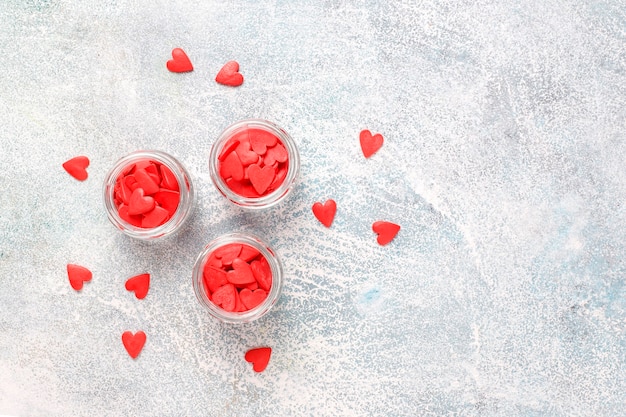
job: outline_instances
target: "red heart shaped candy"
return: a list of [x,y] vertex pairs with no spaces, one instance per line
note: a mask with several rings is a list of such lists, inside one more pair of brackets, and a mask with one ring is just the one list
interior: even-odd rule
[[153,198],[149,196],[144,196],[144,190],[141,188],[137,188],[132,194],[129,200],[128,211],[128,215],[137,215],[146,213],[152,211],[155,207],[155,202]]
[[244,82],[243,75],[237,71],[239,71],[239,65],[237,61],[232,60],[226,63],[218,73],[215,79],[217,83],[229,86],[239,86]]
[[260,129],[250,129],[248,133],[250,140],[250,144],[253,151],[259,155],[265,154],[267,148],[275,146],[279,139],[273,134],[264,130]]
[[180,199],[180,194],[176,191],[172,191],[164,188],[157,192],[153,196],[154,200],[162,207],[167,210],[170,217],[174,215],[178,207]]
[[126,290],[130,291],[134,291],[137,299],[141,299],[145,298],[148,292],[150,283],[150,274],[146,273],[129,278],[126,282],[125,285]]
[[372,228],[373,231],[378,234],[377,241],[382,247],[392,241],[400,230],[400,226],[396,224],[390,222],[384,221],[377,221],[373,223]]
[[384,140],[382,134],[376,134],[372,136],[371,132],[368,130],[364,130],[360,132],[360,143],[363,154],[366,158],[368,158],[378,151],[382,147]]
[[146,334],[141,330],[134,334],[129,331],[125,331],[122,335],[122,341],[125,348],[129,355],[134,359],[140,354],[146,341]]
[[256,307],[262,303],[267,297],[267,292],[262,289],[257,289],[253,291],[247,288],[243,288],[239,293],[240,298],[242,302],[246,307],[248,309],[252,309]]
[[328,199],[323,205],[319,202],[314,203],[312,210],[315,216],[322,224],[328,228],[330,228],[334,219],[336,212],[336,203],[333,199]]
[[255,348],[248,351],[245,355],[245,360],[248,362],[253,364],[253,370],[256,372],[261,372],[265,370],[269,362],[271,356],[272,350],[270,347],[262,347],[260,348]]
[[90,163],[89,159],[85,156],[78,156],[69,160],[62,164],[63,167],[71,176],[80,181],[84,181],[88,178],[88,174],[86,170]]
[[272,285],[272,273],[271,268],[265,257],[262,257],[258,260],[253,261],[250,265],[254,276],[260,288],[264,289],[265,291],[269,291]]
[[67,272],[70,284],[74,290],[79,291],[83,288],[83,283],[92,279],[92,272],[88,269],[82,266],[74,264],[67,264]]
[[254,188],[256,192],[262,195],[267,189],[274,179],[276,173],[276,169],[270,165],[268,165],[261,167],[257,164],[253,164],[248,167],[248,174],[250,182]]
[[141,227],[146,228],[152,228],[160,226],[164,224],[169,217],[168,211],[164,208],[159,206],[155,206],[153,210],[145,214],[142,221]]
[[244,176],[244,168],[242,163],[237,153],[233,151],[225,157],[223,161],[222,160],[220,164],[219,171],[221,178],[225,180],[231,178],[236,181],[241,181]]
[[215,291],[212,296],[211,299],[216,305],[221,306],[225,310],[230,312],[234,311],[237,303],[237,291],[233,284],[228,283],[222,286]]
[[227,273],[221,269],[214,267],[207,263],[203,270],[203,278],[206,288],[212,293],[216,292],[220,287],[228,283],[227,277]]
[[232,261],[232,265],[233,269],[227,272],[227,277],[228,281],[233,284],[239,286],[244,286],[251,283],[256,281],[251,268],[249,264],[241,259],[237,258]]
[[193,66],[191,62],[185,52],[180,48],[176,48],[172,50],[172,55],[173,59],[168,61],[166,65],[169,71],[179,73],[184,72],[188,72],[193,70]]

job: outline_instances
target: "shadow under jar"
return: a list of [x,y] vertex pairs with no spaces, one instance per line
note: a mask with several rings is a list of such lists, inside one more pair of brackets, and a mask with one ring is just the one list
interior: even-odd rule
[[189,174],[179,161],[170,155],[160,151],[149,150],[134,152],[120,159],[108,173],[104,182],[104,202],[108,218],[115,227],[127,235],[137,239],[150,240],[171,236],[180,230],[193,211],[194,191]]
[[209,159],[209,166],[211,178],[218,190],[233,204],[249,209],[261,209],[270,207],[282,201],[293,189],[299,174],[300,165],[299,154],[294,140],[282,128],[271,122],[259,119],[247,119],[235,123],[224,130],[212,146]]
[[283,272],[281,263],[275,252],[263,241],[254,235],[235,233],[221,236],[209,243],[199,255],[194,266],[192,278],[194,291],[199,301],[213,317],[228,323],[246,323],[257,319],[266,314],[277,301],[282,291]]

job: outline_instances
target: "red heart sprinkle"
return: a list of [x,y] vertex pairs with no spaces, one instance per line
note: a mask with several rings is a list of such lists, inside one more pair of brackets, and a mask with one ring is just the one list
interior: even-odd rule
[[267,297],[267,292],[262,289],[257,289],[253,291],[247,288],[243,288],[239,293],[242,302],[248,309],[252,309],[256,307],[262,303]]
[[232,60],[227,62],[218,73],[215,79],[217,83],[229,86],[239,86],[243,83],[244,79],[242,74],[238,72],[239,70],[239,65],[237,61]]
[[129,331],[125,331],[122,335],[122,341],[125,348],[129,355],[134,359],[140,354],[146,341],[146,334],[141,330],[134,334]]
[[268,147],[272,147],[276,145],[279,139],[273,134],[269,132],[262,129],[249,129],[248,133],[250,140],[250,144],[253,151],[259,155],[264,155]]
[[161,186],[170,190],[175,191],[179,191],[179,185],[175,175],[168,167],[164,165],[160,165],[160,170],[162,179]]
[[251,283],[255,281],[255,277],[249,264],[241,259],[237,258],[232,261],[232,265],[233,269],[227,272],[227,278],[229,282],[235,285],[246,285]]
[[180,194],[176,191],[172,191],[164,188],[154,194],[153,197],[156,203],[167,210],[170,217],[174,215],[178,207],[180,199]]
[[384,140],[382,134],[376,134],[372,136],[371,132],[368,130],[364,130],[360,132],[360,143],[363,154],[366,158],[368,158],[378,151],[382,147]]
[[272,147],[267,149],[265,156],[264,163],[266,165],[272,165],[276,162],[283,163],[287,162],[288,158],[288,154],[286,149],[281,143],[277,143],[276,145]]
[[185,52],[180,48],[176,48],[172,50],[172,55],[173,59],[168,61],[166,65],[169,71],[179,73],[184,72],[188,72],[193,70],[193,66],[191,62]]
[[269,362],[271,355],[272,351],[271,347],[262,347],[260,348],[255,348],[248,351],[245,355],[245,360],[248,362],[253,364],[253,370],[256,372],[261,372],[265,370]]
[[204,267],[203,272],[203,276],[204,282],[208,290],[212,293],[216,291],[222,286],[228,283],[227,276],[226,272],[222,270],[207,263]]
[[266,291],[269,291],[272,285],[272,273],[271,268],[265,257],[261,256],[260,259],[253,261],[250,265],[254,276],[260,288]]
[[247,262],[251,261],[255,258],[260,255],[260,252],[251,246],[244,244],[242,247],[240,254],[239,253],[237,257]]
[[153,197],[148,196],[144,196],[144,190],[141,188],[137,188],[132,194],[129,201],[128,210],[128,215],[138,215],[142,214],[147,213],[153,210],[155,206],[155,202]]
[[92,272],[88,269],[82,266],[74,264],[67,264],[67,272],[69,280],[71,286],[74,290],[79,291],[83,288],[83,283],[92,279]]
[[233,138],[231,138],[224,146],[221,150],[218,159],[221,163],[225,158],[239,146],[240,142],[240,141]]
[[257,164],[253,164],[248,167],[248,174],[250,182],[256,191],[261,195],[265,192],[274,179],[277,170],[273,167],[268,165],[261,167]]
[[315,216],[322,224],[328,228],[330,228],[333,222],[336,212],[336,203],[333,199],[328,199],[323,205],[319,202],[314,203],[312,210]]
[[214,256],[221,260],[222,265],[231,265],[233,260],[238,257],[241,252],[242,248],[241,244],[232,243],[228,244],[222,246],[218,248],[213,252]]
[[142,220],[141,227],[146,228],[152,228],[157,227],[165,223],[169,216],[168,211],[164,208],[159,206],[155,206],[153,210],[145,214]]
[[134,174],[134,177],[139,185],[139,188],[143,189],[144,194],[148,196],[153,194],[160,190],[159,184],[160,180],[155,182],[148,172],[142,168],[137,168]]
[[220,172],[220,176],[225,180],[232,177],[233,180],[237,181],[241,181],[244,176],[244,168],[236,152],[233,151],[221,162],[219,170]]
[[237,147],[236,152],[243,166],[247,166],[251,164],[259,162],[259,155],[255,152],[251,150],[250,143],[242,141]]
[[231,312],[235,310],[237,299],[236,301],[237,291],[233,284],[225,284],[219,288],[214,292],[212,296],[212,300],[216,305],[220,306],[225,310]]
[[140,215],[132,215],[132,216],[128,214],[128,206],[121,204],[118,208],[118,215],[119,215],[121,219],[130,224],[137,227],[141,227],[142,221],[142,216]]
[[84,181],[88,178],[88,174],[86,170],[90,163],[89,159],[85,156],[78,156],[69,160],[62,164],[63,167],[71,176],[80,181]]
[[400,230],[400,226],[396,224],[390,222],[384,221],[377,221],[373,223],[372,228],[373,231],[378,234],[377,241],[381,246],[383,246],[391,242],[395,237]]
[[130,291],[134,291],[137,299],[141,299],[145,298],[148,292],[150,283],[150,274],[146,273],[129,278],[126,282],[125,285],[126,290]]

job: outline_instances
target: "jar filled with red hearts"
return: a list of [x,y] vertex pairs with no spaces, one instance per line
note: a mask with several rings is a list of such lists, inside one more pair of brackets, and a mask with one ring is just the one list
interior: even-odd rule
[[255,320],[266,314],[279,298],[282,288],[283,273],[281,262],[273,250],[259,238],[249,234],[228,234],[215,239],[207,245],[197,258],[193,271],[193,287],[198,300],[215,318],[227,323],[243,323]]
[[218,190],[230,201],[236,205],[250,209],[268,208],[282,201],[292,190],[298,177],[300,166],[299,154],[295,143],[290,135],[274,123],[259,119],[248,119],[237,122],[223,131],[212,147],[209,162],[211,178]]
[[180,230],[192,213],[194,200],[194,192],[189,174],[178,160],[170,155],[160,151],[151,150],[134,152],[120,159],[106,176],[104,184],[104,201],[108,217],[114,226],[129,236],[139,239],[148,240],[169,236]]

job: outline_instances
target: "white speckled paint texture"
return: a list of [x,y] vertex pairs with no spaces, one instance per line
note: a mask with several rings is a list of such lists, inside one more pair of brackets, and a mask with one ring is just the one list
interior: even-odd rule
[[[2,0],[0,12],[0,414],[21,416],[619,416],[626,410],[626,14],[625,1],[334,1]],[[197,209],[187,228],[172,240],[151,244],[132,241],[108,224],[100,195],[105,173],[119,157],[141,148],[161,149],[177,157],[189,170],[197,186]],[[226,125],[247,117],[267,118],[283,127],[297,140],[302,160],[301,182],[288,200],[268,211],[248,214],[226,203],[210,182],[207,157],[212,143]],[[190,273],[197,253],[215,236],[234,231],[249,231],[269,240],[283,260],[286,274],[284,292],[274,310],[256,323],[239,326],[216,323],[194,298]],[[217,85],[213,79],[225,61],[238,60],[246,81],[239,89]],[[274,349],[267,371],[256,375],[242,357],[247,349],[264,344]],[[386,247],[377,246],[370,226],[381,218],[403,225],[398,237]],[[362,128],[383,134],[386,145],[368,161],[362,157],[357,138]],[[89,267],[95,275],[79,294],[70,288],[64,268],[70,261]],[[335,198],[339,210],[331,230],[320,226],[311,213],[312,203]],[[90,157],[89,179],[81,184],[62,171],[62,162],[81,153]],[[145,330],[148,341],[135,362],[125,353],[120,338],[123,330]],[[139,301],[123,288],[126,278],[145,271],[153,274],[149,296]],[[164,67],[174,47],[183,47],[195,66],[193,73],[172,74]]]

